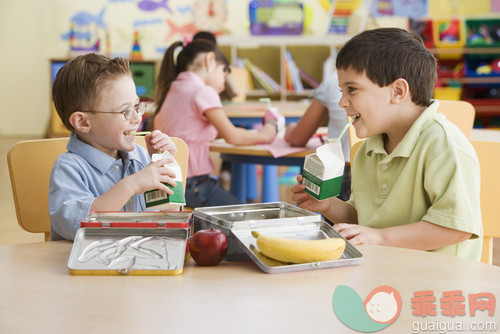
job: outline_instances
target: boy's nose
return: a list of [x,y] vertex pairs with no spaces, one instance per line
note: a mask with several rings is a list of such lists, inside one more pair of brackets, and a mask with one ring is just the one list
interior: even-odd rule
[[349,105],[348,99],[344,96],[344,95],[343,93],[339,101],[339,106],[342,108],[346,109]]

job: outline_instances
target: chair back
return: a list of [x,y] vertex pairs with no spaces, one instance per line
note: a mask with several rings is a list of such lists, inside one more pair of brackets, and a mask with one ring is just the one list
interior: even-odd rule
[[[50,240],[50,221],[48,205],[48,198],[50,174],[54,163],[58,156],[66,151],[66,146],[69,138],[60,138],[20,141],[13,145],[7,154],[8,165],[17,219],[19,224],[24,230],[34,233],[44,233],[46,242]],[[186,143],[178,138],[172,138],[177,147],[177,153],[175,157],[181,168],[183,174],[184,188],[187,172],[188,156],[189,152]],[[145,146],[144,137],[137,137],[136,142],[141,145]]]
[[18,223],[24,230],[34,233],[44,233],[46,241],[50,240],[50,220],[48,212],[48,201],[49,179],[53,164],[59,155],[66,151],[66,146],[69,138],[58,138],[54,139],[48,139],[21,141],[14,144],[9,151],[7,156],[9,172]]
[[473,105],[466,101],[440,100],[440,105],[437,112],[444,114],[447,119],[458,127],[464,133],[467,138],[470,138],[473,127],[475,116],[475,110]]
[[500,207],[498,200],[500,193],[500,175],[498,172],[498,166],[500,166],[500,142],[470,141],[475,149],[478,156],[481,172],[481,186],[480,199],[483,228],[483,249],[481,259],[482,262],[492,264],[493,250],[493,238],[500,238]]

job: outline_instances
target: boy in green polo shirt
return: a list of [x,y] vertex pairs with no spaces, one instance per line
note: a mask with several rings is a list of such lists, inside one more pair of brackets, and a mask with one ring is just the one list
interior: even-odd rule
[[[376,244],[432,251],[479,260],[481,255],[482,229],[480,206],[480,170],[476,153],[468,140],[458,128],[437,112],[439,101],[431,100],[434,86],[437,79],[436,59],[423,45],[419,38],[402,29],[394,28],[381,28],[363,32],[352,38],[338,53],[336,64],[342,96],[339,105],[347,111],[348,116],[356,118],[353,125],[359,138],[367,138],[358,151],[352,166],[352,194],[348,203],[335,198],[320,201],[316,200],[305,193],[303,183],[292,187],[292,199],[303,208],[320,213],[335,223],[334,228],[354,245],[365,244]],[[303,182],[300,175],[297,181]]]

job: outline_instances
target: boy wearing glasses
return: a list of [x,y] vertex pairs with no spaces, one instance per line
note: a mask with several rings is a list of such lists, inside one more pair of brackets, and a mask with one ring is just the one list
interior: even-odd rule
[[57,112],[63,123],[71,132],[66,152],[58,157],[51,172],[49,194],[49,212],[51,219],[51,240],[64,239],[73,240],[80,225],[80,221],[86,217],[90,211],[142,211],[146,209],[143,193],[149,190],[160,189],[169,194],[173,193],[164,183],[175,187],[174,174],[172,170],[163,166],[171,161],[164,159],[151,163],[151,154],[157,151],[168,151],[174,156],[176,152],[176,146],[167,135],[157,130],[146,136],[147,150],[136,144],[134,135],[138,128],[145,110],[145,104],[139,102],[128,61],[122,58],[111,59],[99,54],[87,54],[72,59],[59,70],[53,85],[52,95]]

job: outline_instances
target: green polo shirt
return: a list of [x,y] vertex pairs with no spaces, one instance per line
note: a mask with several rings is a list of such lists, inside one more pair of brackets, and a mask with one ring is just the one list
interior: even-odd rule
[[403,139],[390,155],[385,152],[382,135],[368,138],[360,147],[355,157],[352,173],[352,195],[348,203],[357,210],[359,224],[367,227],[382,228],[408,224],[422,220],[439,225],[474,234],[467,241],[434,250],[436,252],[479,260],[482,248],[482,224],[480,206],[480,169],[477,156],[470,142],[459,129],[442,115],[436,112],[440,102],[436,100],[427,108],[415,122]]

